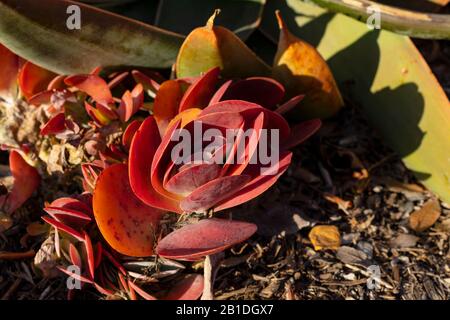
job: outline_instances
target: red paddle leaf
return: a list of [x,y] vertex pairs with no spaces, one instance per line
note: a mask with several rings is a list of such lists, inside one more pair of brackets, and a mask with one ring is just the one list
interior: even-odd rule
[[196,274],[189,274],[171,288],[167,295],[162,299],[167,300],[196,300],[202,295],[203,291],[204,283],[204,279],[202,275]]
[[130,288],[131,290],[131,288],[143,298],[146,300],[157,300],[156,298],[146,292],[133,282],[129,280],[128,279],[128,284]]
[[113,98],[109,87],[105,80],[100,77],[96,75],[91,74],[89,75],[76,75],[68,77],[64,80],[67,85],[75,87],[91,96],[96,102],[107,105],[113,102]]
[[9,164],[12,175],[14,178],[14,184],[12,189],[7,196],[3,205],[3,209],[8,213],[12,213],[22,205],[33,193],[38,187],[40,183],[40,176],[37,170],[26,162],[17,150],[11,150],[9,158]]
[[213,218],[211,219],[204,219],[197,223],[185,226],[171,233],[160,241],[156,250],[159,255],[171,259],[198,259],[204,256],[220,252],[230,247],[247,239],[255,233],[257,229],[255,224],[244,222]]
[[208,105],[216,90],[216,86],[218,82],[218,78],[220,73],[220,68],[216,67],[208,71],[190,86],[184,95],[180,103],[179,112],[183,111],[190,108],[198,108],[202,109]]
[[40,134],[44,136],[53,134],[57,134],[63,132],[66,128],[66,123],[65,114],[63,113],[58,113],[58,114],[51,118],[42,128],[40,132]]
[[27,100],[36,94],[47,89],[48,85],[57,75],[30,62],[26,62],[22,68],[19,75],[19,84],[22,94],[25,96]]
[[148,256],[152,254],[155,234],[162,211],[148,206],[136,197],[131,189],[129,182],[127,165],[121,164],[115,164],[103,170],[99,177],[94,191],[93,204],[95,218],[101,232],[105,239],[114,249],[123,254],[131,256]]

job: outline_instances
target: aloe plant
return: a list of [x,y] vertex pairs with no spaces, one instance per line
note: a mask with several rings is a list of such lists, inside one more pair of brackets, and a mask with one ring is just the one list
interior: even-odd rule
[[380,27],[387,30],[413,37],[428,39],[450,39],[450,15],[446,14],[438,14],[417,12],[386,5],[366,0],[354,0],[350,1],[342,0],[311,0],[317,4],[333,11],[342,13],[364,22],[375,12],[369,8],[378,8]]
[[176,34],[136,21],[124,18],[118,15],[78,3],[81,11],[82,21],[82,27],[78,30],[70,30],[67,26],[67,9],[74,2],[63,0],[45,0],[37,2],[32,0],[1,0],[0,5],[0,42],[18,55],[56,73],[63,74],[88,73],[98,66],[133,66],[159,68],[170,67],[176,56],[183,37]]

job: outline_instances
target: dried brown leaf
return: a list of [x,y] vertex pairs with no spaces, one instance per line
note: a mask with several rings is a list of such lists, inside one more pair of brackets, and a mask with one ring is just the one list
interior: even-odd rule
[[412,213],[410,216],[409,222],[410,228],[417,232],[421,232],[431,227],[437,221],[440,216],[441,212],[439,203],[437,199],[432,199],[424,204],[422,208]]
[[321,226],[316,226],[311,230],[309,234],[309,238],[313,245],[316,251],[326,249],[330,249],[337,250],[340,246],[341,243],[340,238],[340,233],[337,227],[335,226],[319,225]]

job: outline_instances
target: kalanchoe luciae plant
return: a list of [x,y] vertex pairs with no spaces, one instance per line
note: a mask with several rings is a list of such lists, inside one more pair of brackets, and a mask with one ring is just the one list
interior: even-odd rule
[[[33,65],[28,68],[32,81],[23,87],[22,92],[29,103],[46,109],[51,117],[41,128],[41,136],[71,141],[92,151],[83,160],[89,159],[82,167],[84,189],[88,194],[92,193],[92,207],[79,199],[65,198],[57,200],[44,209],[52,217],[44,217],[45,222],[53,226],[59,252],[65,244],[67,254],[60,270],[67,273],[66,265],[71,264],[78,266],[82,271],[77,280],[94,285],[100,292],[109,295],[124,290],[131,299],[136,292],[144,298],[188,296],[197,298],[203,286],[203,279],[192,275],[173,288],[178,294],[150,295],[129,279],[130,272],[122,272],[126,260],[132,257],[152,257],[156,254],[162,258],[190,261],[206,258],[204,297],[211,297],[214,271],[207,268],[219,254],[228,248],[247,239],[257,231],[254,224],[226,219],[211,218],[214,212],[231,208],[254,198],[270,188],[287,169],[292,157],[291,148],[302,142],[319,129],[321,121],[314,119],[292,125],[282,116],[298,106],[304,96],[300,94],[286,96],[284,85],[269,77],[272,70],[227,29],[214,26],[214,15],[205,27],[194,30],[186,39],[180,50],[175,67],[177,77],[165,81],[151,72],[127,69],[123,72],[103,73],[101,68],[96,68],[88,74],[58,76]],[[175,139],[182,128],[188,135],[187,141],[191,145],[200,145],[199,149],[190,148],[181,156],[173,157],[177,144]],[[198,125],[213,130],[216,144],[213,149],[195,131]],[[274,162],[252,161],[261,146],[269,153],[278,153]],[[113,278],[102,275],[102,258],[104,254],[116,269]],[[196,63],[204,48],[213,64]],[[180,214],[185,223],[180,229],[170,213]],[[276,138],[262,136],[264,130],[278,132]],[[227,131],[237,132],[233,140],[228,140]],[[209,159],[195,157],[196,153],[209,154]],[[152,115],[143,118],[147,109]]]
[[[78,196],[60,198],[45,206],[44,211],[50,216],[44,216],[43,220],[52,226],[49,236],[54,238],[54,253],[57,257],[58,269],[83,285],[93,285],[99,293],[110,298],[118,298],[135,300],[139,296],[145,299],[197,299],[201,294],[203,287],[203,276],[192,274],[179,277],[169,283],[169,288],[167,282],[154,287],[155,296],[146,292],[140,283],[155,282],[159,279],[174,275],[185,266],[166,259],[154,260],[127,260],[103,241],[93,216],[92,207],[92,196],[88,192]],[[160,268],[151,276],[145,276],[144,268]],[[68,290],[68,299],[72,298],[75,292],[73,288]],[[150,215],[153,208],[148,208]]]

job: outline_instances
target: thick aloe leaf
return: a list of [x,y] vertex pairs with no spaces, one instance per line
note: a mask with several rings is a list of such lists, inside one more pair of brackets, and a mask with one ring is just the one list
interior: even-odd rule
[[97,66],[115,66],[128,65],[157,68],[169,67],[175,61],[177,53],[182,41],[182,37],[173,33],[88,6],[77,3],[81,10],[81,28],[73,30],[67,29],[67,20],[70,15],[66,13],[68,7],[75,3],[65,0],[0,0],[0,42],[20,56],[38,65],[55,72],[62,74],[87,73]]
[[425,13],[416,12],[376,3],[372,1],[364,0],[311,0],[315,3],[331,10],[345,14],[361,21],[366,22],[373,13],[370,9],[375,6],[379,9],[380,19],[379,19],[381,28],[392,31],[397,33],[419,38],[440,39],[450,39],[450,15]]
[[216,9],[221,9],[221,14],[217,19],[217,23],[236,33],[241,39],[245,40],[259,24],[266,0],[160,0],[155,24],[161,28],[173,31],[182,34],[187,35],[194,29],[203,25],[203,24]]
[[[386,31],[370,31],[365,24],[340,14],[333,15],[320,8],[298,1],[291,0],[283,4],[279,8],[288,21],[291,29],[296,35],[317,46],[319,51],[327,61],[339,84],[347,90],[343,93],[361,106],[373,126],[381,133],[385,140],[402,158],[407,167],[414,172],[418,179],[446,202],[450,202],[450,105],[448,99],[428,66],[409,38]],[[276,27],[268,23],[264,25],[264,32],[275,34]],[[275,8],[271,6],[267,11],[268,16]]]

